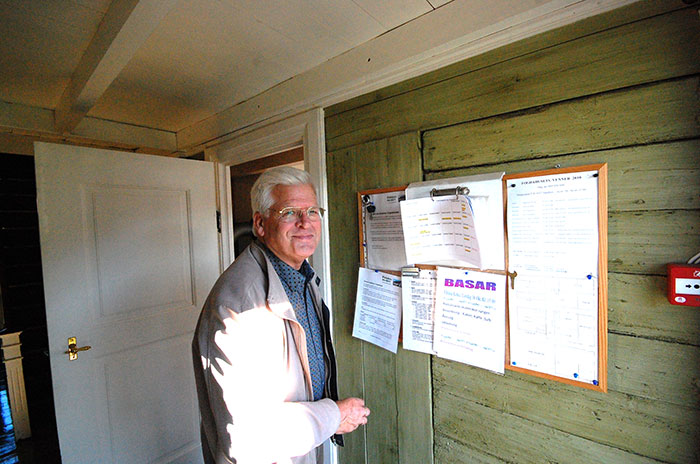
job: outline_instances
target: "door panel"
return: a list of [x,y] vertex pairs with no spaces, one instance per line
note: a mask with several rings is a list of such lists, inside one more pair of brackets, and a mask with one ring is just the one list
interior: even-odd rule
[[[198,417],[196,400],[183,382],[181,374],[191,369],[190,335],[168,338],[160,343],[155,343],[114,354],[104,363],[102,374],[104,378],[110,427],[109,432],[113,442],[121,445],[114,449],[114,462],[128,464],[161,461],[171,454],[192,443],[192,427],[181,427],[180,424],[197,425],[193,419]],[[135,424],[153,424],[153,427],[136,427]],[[163,385],[168,385],[169,394],[164,396]],[[143,448],[142,443],[147,443],[149,447]],[[153,382],[152,378],[158,378],[159,382]]]
[[159,308],[193,305],[191,245],[188,232],[192,227],[189,216],[188,191],[141,189],[107,186],[90,187],[84,198],[84,214],[88,215],[85,235],[96,239],[86,243],[94,254],[101,313],[102,317],[127,313],[133,317],[137,313],[147,313]]
[[[50,354],[59,438],[63,463],[201,462],[197,406],[189,346],[199,310],[219,272],[213,163],[50,144],[36,143],[37,192]],[[68,337],[76,337],[78,346],[90,345],[90,350],[78,352],[78,359],[70,362],[66,354]]]

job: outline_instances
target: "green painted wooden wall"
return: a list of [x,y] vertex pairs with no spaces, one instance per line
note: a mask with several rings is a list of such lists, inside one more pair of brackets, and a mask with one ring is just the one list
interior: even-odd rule
[[[503,47],[437,71],[325,109],[326,125],[333,305],[342,395],[363,396],[372,410],[368,426],[349,435],[340,455],[342,464],[437,463],[700,463],[700,309],[670,305],[665,298],[665,263],[685,261],[700,250],[700,2],[647,0]],[[397,356],[351,337],[359,260],[356,203],[357,190],[401,185],[411,182],[497,171],[512,173],[601,162],[609,164],[609,306],[608,393],[600,393],[509,371],[503,376],[451,361],[399,349]]]

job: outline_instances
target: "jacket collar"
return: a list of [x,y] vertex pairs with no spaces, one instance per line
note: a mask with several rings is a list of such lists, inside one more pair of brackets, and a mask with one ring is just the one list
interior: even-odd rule
[[292,306],[287,296],[282,283],[272,263],[263,249],[261,244],[255,241],[250,244],[250,251],[268,278],[267,298],[268,306],[272,312],[280,317],[296,321],[296,316]]

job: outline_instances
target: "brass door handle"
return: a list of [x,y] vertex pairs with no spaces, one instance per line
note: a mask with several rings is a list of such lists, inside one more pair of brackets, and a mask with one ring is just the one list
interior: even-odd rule
[[91,346],[87,346],[79,347],[77,345],[77,337],[69,337],[68,340],[68,350],[63,353],[69,355],[69,361],[76,360],[78,357],[78,352],[83,351],[91,350]]

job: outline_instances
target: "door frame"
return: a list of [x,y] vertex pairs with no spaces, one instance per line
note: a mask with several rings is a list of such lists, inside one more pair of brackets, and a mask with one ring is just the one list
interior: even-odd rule
[[[219,239],[220,266],[222,272],[234,259],[234,236],[232,206],[231,166],[258,159],[303,145],[305,170],[309,172],[316,186],[318,204],[330,214],[328,204],[324,112],[322,108],[315,108],[282,120],[258,125],[220,143],[207,146],[204,151],[205,160],[214,162],[216,166],[217,210],[221,213],[221,232]],[[327,219],[322,222],[322,234],[321,239],[312,259],[314,269],[321,279],[321,286],[323,297],[328,307],[332,308],[332,298],[330,266],[329,228]],[[338,462],[337,449],[331,445],[327,445],[324,453],[326,464],[334,464]],[[333,325],[332,310],[330,316],[331,334]]]
[[[319,206],[328,211],[328,191],[326,183],[326,142],[322,108],[315,108],[303,113],[253,129],[219,144],[206,147],[204,151],[205,160],[216,162],[217,208],[221,213],[221,228],[220,251],[222,272],[233,260],[233,239],[234,235],[231,199],[231,166],[251,161],[300,146],[304,146],[304,167],[309,173],[317,189]],[[330,280],[330,250],[328,232],[328,221],[323,221],[323,231],[320,241],[312,258],[314,267],[322,282],[323,298],[328,306],[332,304]]]
[[[205,147],[205,160],[216,162],[217,208],[221,212],[220,260],[222,272],[233,260],[233,241],[234,235],[232,215],[230,170],[232,165],[239,164],[261,158],[303,145],[305,170],[309,172],[317,188],[319,206],[328,211],[324,112],[322,108],[315,108],[283,120],[261,125],[220,143]],[[330,254],[328,220],[324,220],[321,239],[312,259],[314,268],[322,281],[323,297],[328,306],[332,308],[332,295],[330,277]]]

